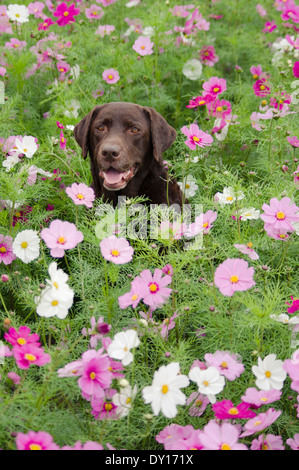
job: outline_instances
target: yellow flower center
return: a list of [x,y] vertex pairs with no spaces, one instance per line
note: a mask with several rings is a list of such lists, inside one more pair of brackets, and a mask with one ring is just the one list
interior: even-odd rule
[[155,283],[151,283],[153,284],[150,284],[149,289],[151,292],[156,292],[158,289],[157,285]]
[[278,235],[280,239],[281,237],[282,239],[286,238],[286,234],[280,234]]
[[136,300],[138,297],[138,295],[136,294],[134,294],[131,299],[132,300]]
[[115,256],[119,256],[119,251],[115,249],[114,248],[111,252],[112,255]]
[[131,401],[131,399],[129,396],[126,400],[126,402],[128,405]]
[[201,105],[204,105],[205,104],[205,100],[203,100],[199,101],[200,106]]
[[200,141],[200,138],[196,136],[193,136],[193,141],[198,142]]
[[54,280],[53,285],[57,290],[58,288],[59,287],[57,282],[55,281]]
[[233,199],[233,197],[231,196],[229,196],[225,199],[228,201],[232,201]]
[[90,377],[93,381],[96,377],[96,376],[95,372],[91,372],[90,375]]
[[277,211],[276,217],[278,220],[282,220],[285,219],[285,213],[284,213],[280,211],[278,213]]
[[257,79],[258,77],[257,73],[256,75],[255,73],[253,76],[254,79]]
[[84,195],[82,194],[78,194],[76,195],[77,199],[81,200],[84,199]]
[[261,401],[266,402],[268,401],[268,398],[267,397],[263,397],[262,396]]
[[109,74],[108,77],[109,80],[112,80],[113,79],[113,75],[111,74]]
[[163,385],[161,389],[162,393],[165,394],[167,393],[169,389],[168,386],[169,385]]
[[26,249],[28,247],[28,243],[25,241],[21,243],[21,247],[24,249]]
[[1,247],[0,248],[0,253],[6,253],[7,251],[7,249],[3,246]]
[[202,227],[204,228],[208,227],[208,222],[207,222],[203,224]]
[[266,371],[265,374],[266,377],[270,378],[271,376],[271,372],[270,371]]
[[187,182],[185,185],[186,190],[187,189],[191,188],[190,187],[190,186]]
[[23,150],[25,154],[28,150],[24,148]]
[[197,407],[200,408],[202,404],[202,400],[196,400],[195,404],[194,402],[195,406],[199,406]]
[[57,241],[58,241],[59,244],[64,244],[66,241],[65,237],[61,236],[60,236]]
[[68,13],[70,12],[66,11],[62,14],[66,17],[70,14]]
[[228,365],[226,361],[222,361],[224,362],[221,362],[220,367],[221,365],[221,369],[227,369],[228,367]]
[[219,87],[216,87],[212,90],[216,93],[219,91]]
[[257,426],[261,424],[263,422],[259,420],[258,420],[254,422],[254,426]]
[[25,357],[28,361],[32,362],[36,360],[36,356],[32,355],[34,354],[28,353],[24,355],[26,356]]
[[113,407],[114,406],[110,403],[106,403],[105,406],[105,410],[107,411],[111,411],[111,410]]
[[52,307],[53,305],[54,307],[58,305],[58,300],[53,300],[51,303]]
[[252,242],[248,242],[247,245],[247,247],[251,249],[253,247],[253,243]]
[[234,407],[230,409],[228,413],[231,415],[237,415],[239,413],[237,408]]
[[261,104],[262,106],[266,106],[267,105],[267,101],[266,100],[262,100]]
[[233,283],[237,283],[239,279],[239,277],[235,275],[232,275],[230,279],[231,282]]
[[206,386],[210,385],[209,384],[209,382],[207,381],[203,381],[203,385]]
[[260,87],[260,90],[262,90],[262,92],[265,88],[264,84],[263,86],[262,84]]
[[231,450],[231,448],[229,444],[223,443],[221,446],[221,450]]
[[26,344],[26,340],[23,338],[21,337],[17,339],[17,343],[20,345],[22,345]]
[[268,446],[265,442],[262,446],[262,450],[268,450]]
[[220,112],[224,109],[220,106],[218,106],[216,109],[217,112]]
[[42,450],[41,446],[39,444],[33,443],[29,445],[30,450]]

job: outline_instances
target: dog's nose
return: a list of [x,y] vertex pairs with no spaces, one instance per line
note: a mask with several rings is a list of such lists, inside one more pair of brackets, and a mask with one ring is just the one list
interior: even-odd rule
[[107,144],[103,146],[102,149],[101,153],[104,158],[113,159],[117,158],[120,154],[120,150],[119,146],[111,144]]

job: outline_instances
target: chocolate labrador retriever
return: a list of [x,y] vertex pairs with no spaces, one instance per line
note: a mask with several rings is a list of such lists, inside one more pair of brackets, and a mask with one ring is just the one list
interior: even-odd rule
[[161,115],[152,108],[125,102],[113,102],[97,106],[74,127],[74,137],[82,149],[82,154],[85,159],[89,152],[93,182],[92,186],[95,192],[96,197],[102,197],[106,201],[110,201],[116,206],[119,196],[125,196],[129,198],[139,196],[146,196],[149,204],[177,204],[182,205],[182,192],[176,181],[169,177],[163,165],[162,153],[171,146],[176,137],[176,131],[165,120]]

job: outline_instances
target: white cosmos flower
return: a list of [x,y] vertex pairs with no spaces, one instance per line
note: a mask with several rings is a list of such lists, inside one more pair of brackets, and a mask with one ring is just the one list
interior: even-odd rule
[[13,154],[15,155],[11,155],[7,156],[2,163],[2,165],[5,169],[6,167],[6,172],[9,172],[15,165],[21,161],[18,156],[17,154]]
[[127,416],[132,406],[132,402],[134,399],[137,393],[137,388],[136,384],[132,389],[131,385],[128,385],[124,387],[121,387],[120,392],[113,395],[112,400],[114,404],[118,407],[117,410],[118,415],[121,417]]
[[198,186],[195,179],[192,175],[188,175],[186,179],[182,182],[178,182],[178,184],[184,193],[187,198],[194,195],[196,192],[198,188]]
[[7,6],[7,15],[11,21],[16,21],[19,23],[24,23],[29,21],[29,11],[28,9],[25,5],[11,4]]
[[121,360],[123,365],[125,366],[131,363],[133,359],[133,355],[130,350],[138,346],[140,342],[136,330],[127,330],[118,333],[114,336],[113,340],[110,344],[108,348],[108,355],[112,358],[116,359]]
[[35,141],[35,138],[31,136],[24,136],[22,139],[22,143],[17,137],[15,140],[15,145],[19,154],[23,154],[28,158],[32,158],[32,157],[35,153],[37,151],[38,147]]
[[68,315],[68,311],[71,307],[73,303],[74,292],[65,283],[63,291],[59,293],[50,287],[46,287],[40,297],[36,297],[35,301],[37,305],[36,311],[39,316],[50,318],[49,317],[57,316],[59,319],[63,319]]
[[50,280],[47,279],[46,281],[53,290],[55,292],[58,294],[62,293],[62,295],[64,291],[67,286],[68,276],[62,269],[58,269],[57,266],[57,262],[52,262],[49,266],[48,271],[50,276]]
[[283,361],[276,359],[276,354],[269,354],[262,360],[259,356],[258,361],[258,366],[253,366],[252,370],[257,379],[255,383],[262,390],[269,390],[273,389],[280,390],[283,388],[283,384],[286,377],[286,373],[283,368]]
[[76,100],[72,100],[66,107],[67,108],[64,113],[65,116],[74,118],[73,117],[77,118],[79,114],[78,111],[79,110],[81,106],[80,105]]
[[155,370],[153,381],[151,386],[146,386],[142,391],[144,401],[151,404],[154,415],[158,415],[160,410],[164,416],[168,418],[174,418],[177,413],[177,405],[184,405],[186,402],[186,397],[184,393],[182,393],[180,389],[189,385],[189,380],[187,376],[179,374],[180,370],[179,363],[172,362],[166,366],[161,366],[156,372]]
[[283,314],[275,315],[270,315],[270,317],[278,322],[286,324],[295,325],[299,324],[299,316],[289,316],[288,314],[282,313]]
[[184,64],[182,72],[184,76],[185,76],[191,80],[197,80],[201,77],[203,68],[201,62],[197,59],[190,59]]
[[223,189],[223,193],[217,193],[217,200],[220,204],[224,205],[225,204],[231,204],[237,200],[242,200],[244,197],[243,191],[239,191],[237,194],[235,191],[232,187],[226,187]]
[[217,402],[215,396],[223,390],[225,383],[225,379],[223,375],[221,375],[216,367],[211,366],[203,370],[198,367],[194,367],[190,370],[189,374],[189,378],[197,384],[199,393],[206,395],[211,403]]
[[13,253],[25,263],[28,263],[39,257],[40,251],[40,239],[37,232],[33,230],[24,230],[19,232],[15,238],[13,244]]
[[252,208],[244,208],[239,212],[239,216],[243,217],[240,219],[243,221],[254,219],[258,219],[260,216],[260,210],[254,209],[256,208],[250,207]]

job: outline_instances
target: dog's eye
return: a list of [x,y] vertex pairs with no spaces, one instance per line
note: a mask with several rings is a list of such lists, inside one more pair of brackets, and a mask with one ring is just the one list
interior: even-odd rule
[[104,131],[105,127],[104,125],[100,125],[100,127],[99,125],[97,129],[100,131]]
[[138,128],[134,126],[134,127],[131,128],[130,131],[135,134],[139,132],[139,129]]

